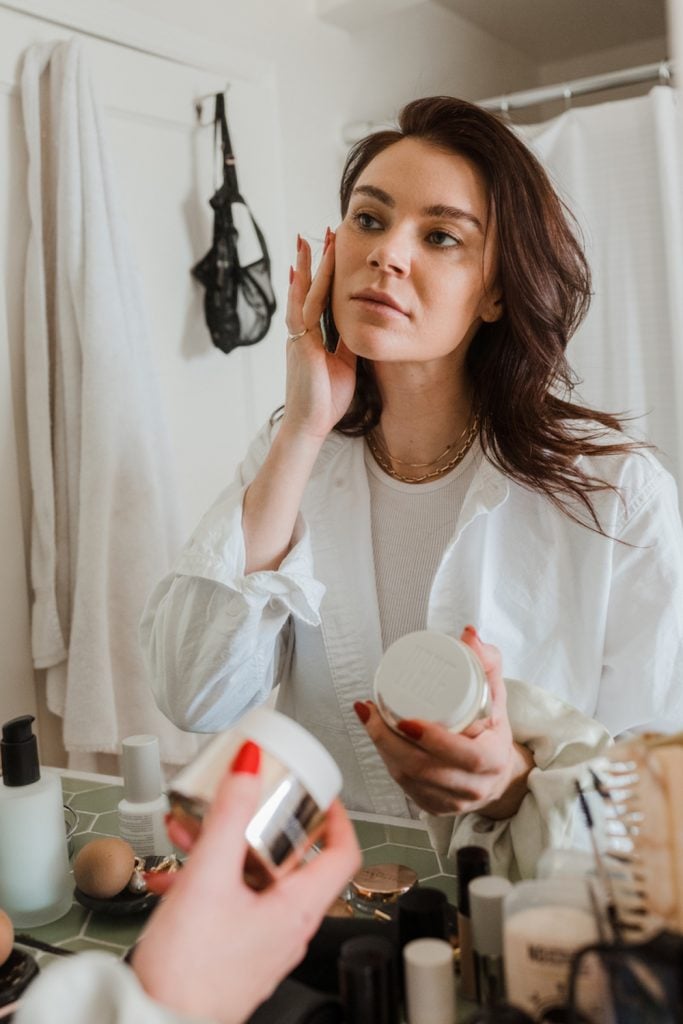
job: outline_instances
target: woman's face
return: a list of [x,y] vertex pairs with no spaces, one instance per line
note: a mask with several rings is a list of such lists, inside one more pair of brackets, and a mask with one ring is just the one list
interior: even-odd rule
[[334,281],[332,299],[334,322],[350,351],[373,361],[425,362],[442,358],[458,351],[460,361],[482,321],[495,321],[503,311],[496,282],[497,250],[495,226],[489,213],[487,188],[480,172],[469,159],[415,138],[405,138],[385,149],[368,164],[354,186],[347,212],[336,233]]

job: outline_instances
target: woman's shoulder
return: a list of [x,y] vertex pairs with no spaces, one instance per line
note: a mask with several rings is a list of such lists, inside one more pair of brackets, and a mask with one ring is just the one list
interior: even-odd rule
[[581,423],[573,426],[577,436],[586,438],[597,451],[579,457],[578,466],[590,478],[606,482],[621,506],[623,517],[627,520],[632,518],[639,510],[660,493],[676,491],[676,485],[671,474],[660,461],[656,447],[638,438],[617,430],[606,428],[598,423]]

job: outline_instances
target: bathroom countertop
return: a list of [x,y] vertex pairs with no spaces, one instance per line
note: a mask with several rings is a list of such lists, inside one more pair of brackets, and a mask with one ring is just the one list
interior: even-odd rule
[[[417,872],[420,883],[443,889],[452,903],[455,898],[455,879],[432,849],[427,832],[421,823],[367,814],[352,816],[353,821],[363,853],[364,864],[368,866],[388,862],[405,864]],[[89,911],[74,900],[70,911],[62,918],[48,925],[22,930],[34,938],[74,952],[97,949],[121,958],[135,942],[147,918],[147,914],[113,917]],[[89,840],[97,837],[118,835],[118,803],[123,795],[122,779],[64,770],[61,774],[65,803],[78,813],[78,825],[74,837],[74,856]],[[60,958],[54,954],[31,949],[32,953],[41,965]]]

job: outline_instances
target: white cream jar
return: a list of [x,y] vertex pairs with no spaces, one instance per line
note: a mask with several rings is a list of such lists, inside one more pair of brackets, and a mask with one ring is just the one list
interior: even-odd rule
[[214,737],[191,763],[174,778],[169,789],[170,814],[191,832],[196,833],[212,801],[219,783],[243,743],[252,739],[261,749],[261,797],[258,808],[246,829],[247,853],[244,872],[246,881],[255,889],[262,889],[297,865],[322,832],[326,811],[341,789],[342,777],[336,762],[318,740],[292,719],[268,708],[258,708],[249,712],[230,730]]
[[374,698],[383,719],[398,735],[403,735],[397,728],[399,722],[405,719],[438,722],[454,732],[461,732],[476,720],[490,714],[489,689],[483,667],[474,653],[468,646],[452,637],[435,631],[424,630],[406,634],[388,648],[381,660],[374,678]]

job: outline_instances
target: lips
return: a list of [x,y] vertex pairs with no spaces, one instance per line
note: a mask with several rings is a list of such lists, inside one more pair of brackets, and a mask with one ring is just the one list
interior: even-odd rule
[[352,300],[365,302],[373,304],[380,308],[387,308],[405,316],[409,316],[408,311],[403,308],[399,302],[387,293],[372,289],[366,289],[351,295]]

